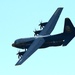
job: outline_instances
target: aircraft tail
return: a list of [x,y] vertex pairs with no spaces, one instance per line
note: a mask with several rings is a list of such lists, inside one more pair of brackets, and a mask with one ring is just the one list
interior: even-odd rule
[[69,18],[65,18],[65,22],[64,26],[65,24],[64,29],[64,33],[70,33],[75,31],[75,29],[70,19]]
[[75,34],[75,29],[70,19],[69,18],[65,18],[65,22],[64,26],[65,24],[64,28],[64,32],[65,36],[67,36],[64,40],[63,46],[65,46],[74,38]]

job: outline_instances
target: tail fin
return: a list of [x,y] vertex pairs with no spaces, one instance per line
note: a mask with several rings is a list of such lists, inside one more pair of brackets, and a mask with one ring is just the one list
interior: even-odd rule
[[70,19],[69,18],[65,18],[65,22],[64,26],[65,24],[64,29],[64,33],[70,33],[74,31],[74,27]]
[[[68,35],[64,40],[63,46],[69,45],[67,44],[74,38],[75,34],[74,35],[75,29],[70,19],[69,18],[65,18],[65,21],[64,32],[66,36],[68,32]],[[72,34],[72,35],[71,36],[71,34]]]

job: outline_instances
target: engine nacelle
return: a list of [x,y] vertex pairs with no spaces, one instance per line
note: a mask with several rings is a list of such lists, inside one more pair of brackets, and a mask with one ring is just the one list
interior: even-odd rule
[[37,30],[39,31],[34,31],[35,34],[33,35],[35,36],[39,34],[42,30]]
[[18,52],[18,54],[17,52],[18,58],[22,57],[25,52],[26,51],[22,52]]
[[44,27],[48,22],[43,22],[45,23],[40,23],[39,25],[41,30],[42,27],[43,29]]

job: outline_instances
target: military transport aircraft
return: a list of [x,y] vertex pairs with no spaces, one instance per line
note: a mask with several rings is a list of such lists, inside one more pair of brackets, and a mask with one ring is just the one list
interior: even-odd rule
[[74,33],[74,28],[71,23],[69,19],[67,18],[66,17],[65,23],[64,32],[60,34],[54,35],[50,35],[54,28],[56,24],[61,13],[63,8],[61,7],[57,8],[57,9],[48,22],[40,23],[40,29],[42,30],[36,31],[34,32],[36,36],[28,38],[24,38],[18,39],[11,45],[14,47],[22,49],[26,49],[24,51],[20,52],[17,53],[17,54],[19,58],[19,61],[14,65],[20,65],[34,53],[37,49],[44,48],[51,46],[59,46],[64,45],[64,46],[68,44],[69,42],[74,36],[73,31]]

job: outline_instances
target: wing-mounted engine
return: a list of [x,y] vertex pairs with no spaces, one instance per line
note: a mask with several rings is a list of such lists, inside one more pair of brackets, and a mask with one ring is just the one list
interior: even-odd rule
[[21,58],[26,51],[20,52],[20,50],[17,54],[19,59],[20,58]]
[[34,36],[40,35],[38,34],[43,30],[35,30],[34,33],[35,33]]
[[44,22],[43,24],[42,21],[39,25],[41,30],[43,27],[44,29],[45,25],[49,22]]
[[[42,23],[42,22],[39,24],[40,28],[41,29],[43,29],[47,23],[47,22]],[[39,35],[39,34],[42,30],[36,30],[32,32],[36,33],[33,35],[35,36]]]

